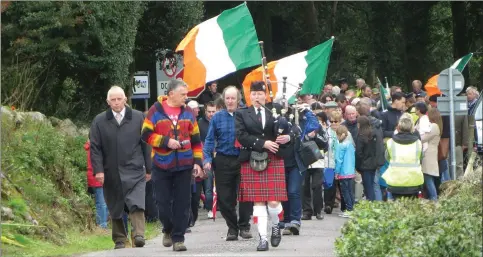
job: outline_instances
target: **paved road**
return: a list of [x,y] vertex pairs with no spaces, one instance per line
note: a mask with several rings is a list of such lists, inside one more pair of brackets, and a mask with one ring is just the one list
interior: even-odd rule
[[[149,240],[144,248],[131,248],[91,253],[81,257],[98,257],[103,256],[110,257],[139,256],[278,256],[316,256],[321,257],[335,256],[334,251],[334,244],[335,238],[339,236],[341,227],[347,219],[338,217],[336,212],[327,216],[321,221],[314,219],[310,221],[304,221],[299,236],[283,236],[281,244],[276,248],[271,247],[269,251],[265,252],[257,252],[258,239],[254,238],[249,240],[225,241],[227,229],[226,225],[219,211],[215,222],[206,218],[206,212],[200,212],[200,219],[192,229],[192,233],[186,235],[186,245],[189,251],[183,252],[173,252],[171,247],[167,248],[162,246],[162,236]],[[254,236],[257,235],[255,226],[252,226],[252,232]]]

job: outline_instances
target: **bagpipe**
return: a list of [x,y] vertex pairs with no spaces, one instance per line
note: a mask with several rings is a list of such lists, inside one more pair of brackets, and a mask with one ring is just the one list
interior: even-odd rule
[[271,102],[272,107],[271,111],[267,106],[260,105],[271,112],[274,119],[275,119],[274,126],[274,133],[276,136],[289,134],[291,129],[291,125],[285,116],[287,112],[288,108],[288,102],[286,98],[286,81],[287,77],[283,77],[283,90],[282,109],[280,110],[280,114],[277,113],[277,109],[275,105],[272,87],[268,70],[267,60],[265,55],[264,48],[264,42],[259,40],[260,51],[261,49],[262,60],[263,80],[267,86]]

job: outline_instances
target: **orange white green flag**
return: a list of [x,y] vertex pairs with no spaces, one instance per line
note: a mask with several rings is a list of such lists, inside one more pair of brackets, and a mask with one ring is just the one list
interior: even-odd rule
[[176,49],[176,52],[183,52],[184,71],[183,80],[187,83],[189,92],[188,96],[195,97],[199,95],[204,89],[206,83],[216,80],[236,71],[261,64],[261,54],[258,42],[259,42],[252,17],[246,4],[246,2],[236,7],[223,11],[220,15],[216,16],[201,23],[194,27],[179,44]]
[[[272,90],[274,97],[274,101],[282,100],[283,77],[287,77],[286,97],[290,104],[300,83],[303,84],[300,94],[320,94],[325,81],[327,70],[329,63],[334,37],[330,39],[308,50],[285,57],[276,61],[268,62],[267,68],[272,86]],[[250,86],[253,81],[264,81],[263,74],[263,67],[259,67],[248,74],[243,81],[243,91],[245,96],[250,96]],[[245,97],[246,105],[251,105],[249,97]],[[267,92],[267,100],[270,100],[269,95]]]

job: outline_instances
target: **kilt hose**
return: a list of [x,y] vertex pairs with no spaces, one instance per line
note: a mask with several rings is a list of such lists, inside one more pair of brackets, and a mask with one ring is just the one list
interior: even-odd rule
[[285,171],[284,162],[282,158],[269,153],[268,157],[270,160],[266,170],[258,172],[251,169],[249,161],[241,163],[241,174],[238,200],[241,202],[255,202],[280,201],[280,202],[288,200],[287,195],[285,177]]

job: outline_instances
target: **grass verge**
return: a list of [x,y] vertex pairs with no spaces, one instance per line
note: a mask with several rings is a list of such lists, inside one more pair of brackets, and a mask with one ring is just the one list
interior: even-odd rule
[[[24,248],[5,244],[2,247],[2,256],[15,257],[25,257],[64,256],[68,256],[85,253],[113,249],[114,245],[111,239],[111,230],[103,231],[98,229],[93,231],[87,231],[81,232],[72,230],[66,232],[65,242],[61,245],[57,245],[51,242],[32,238],[20,234],[10,235],[17,240],[16,241],[25,246]],[[154,223],[147,223],[145,235],[146,239],[151,239],[157,236],[161,232],[159,222]]]

